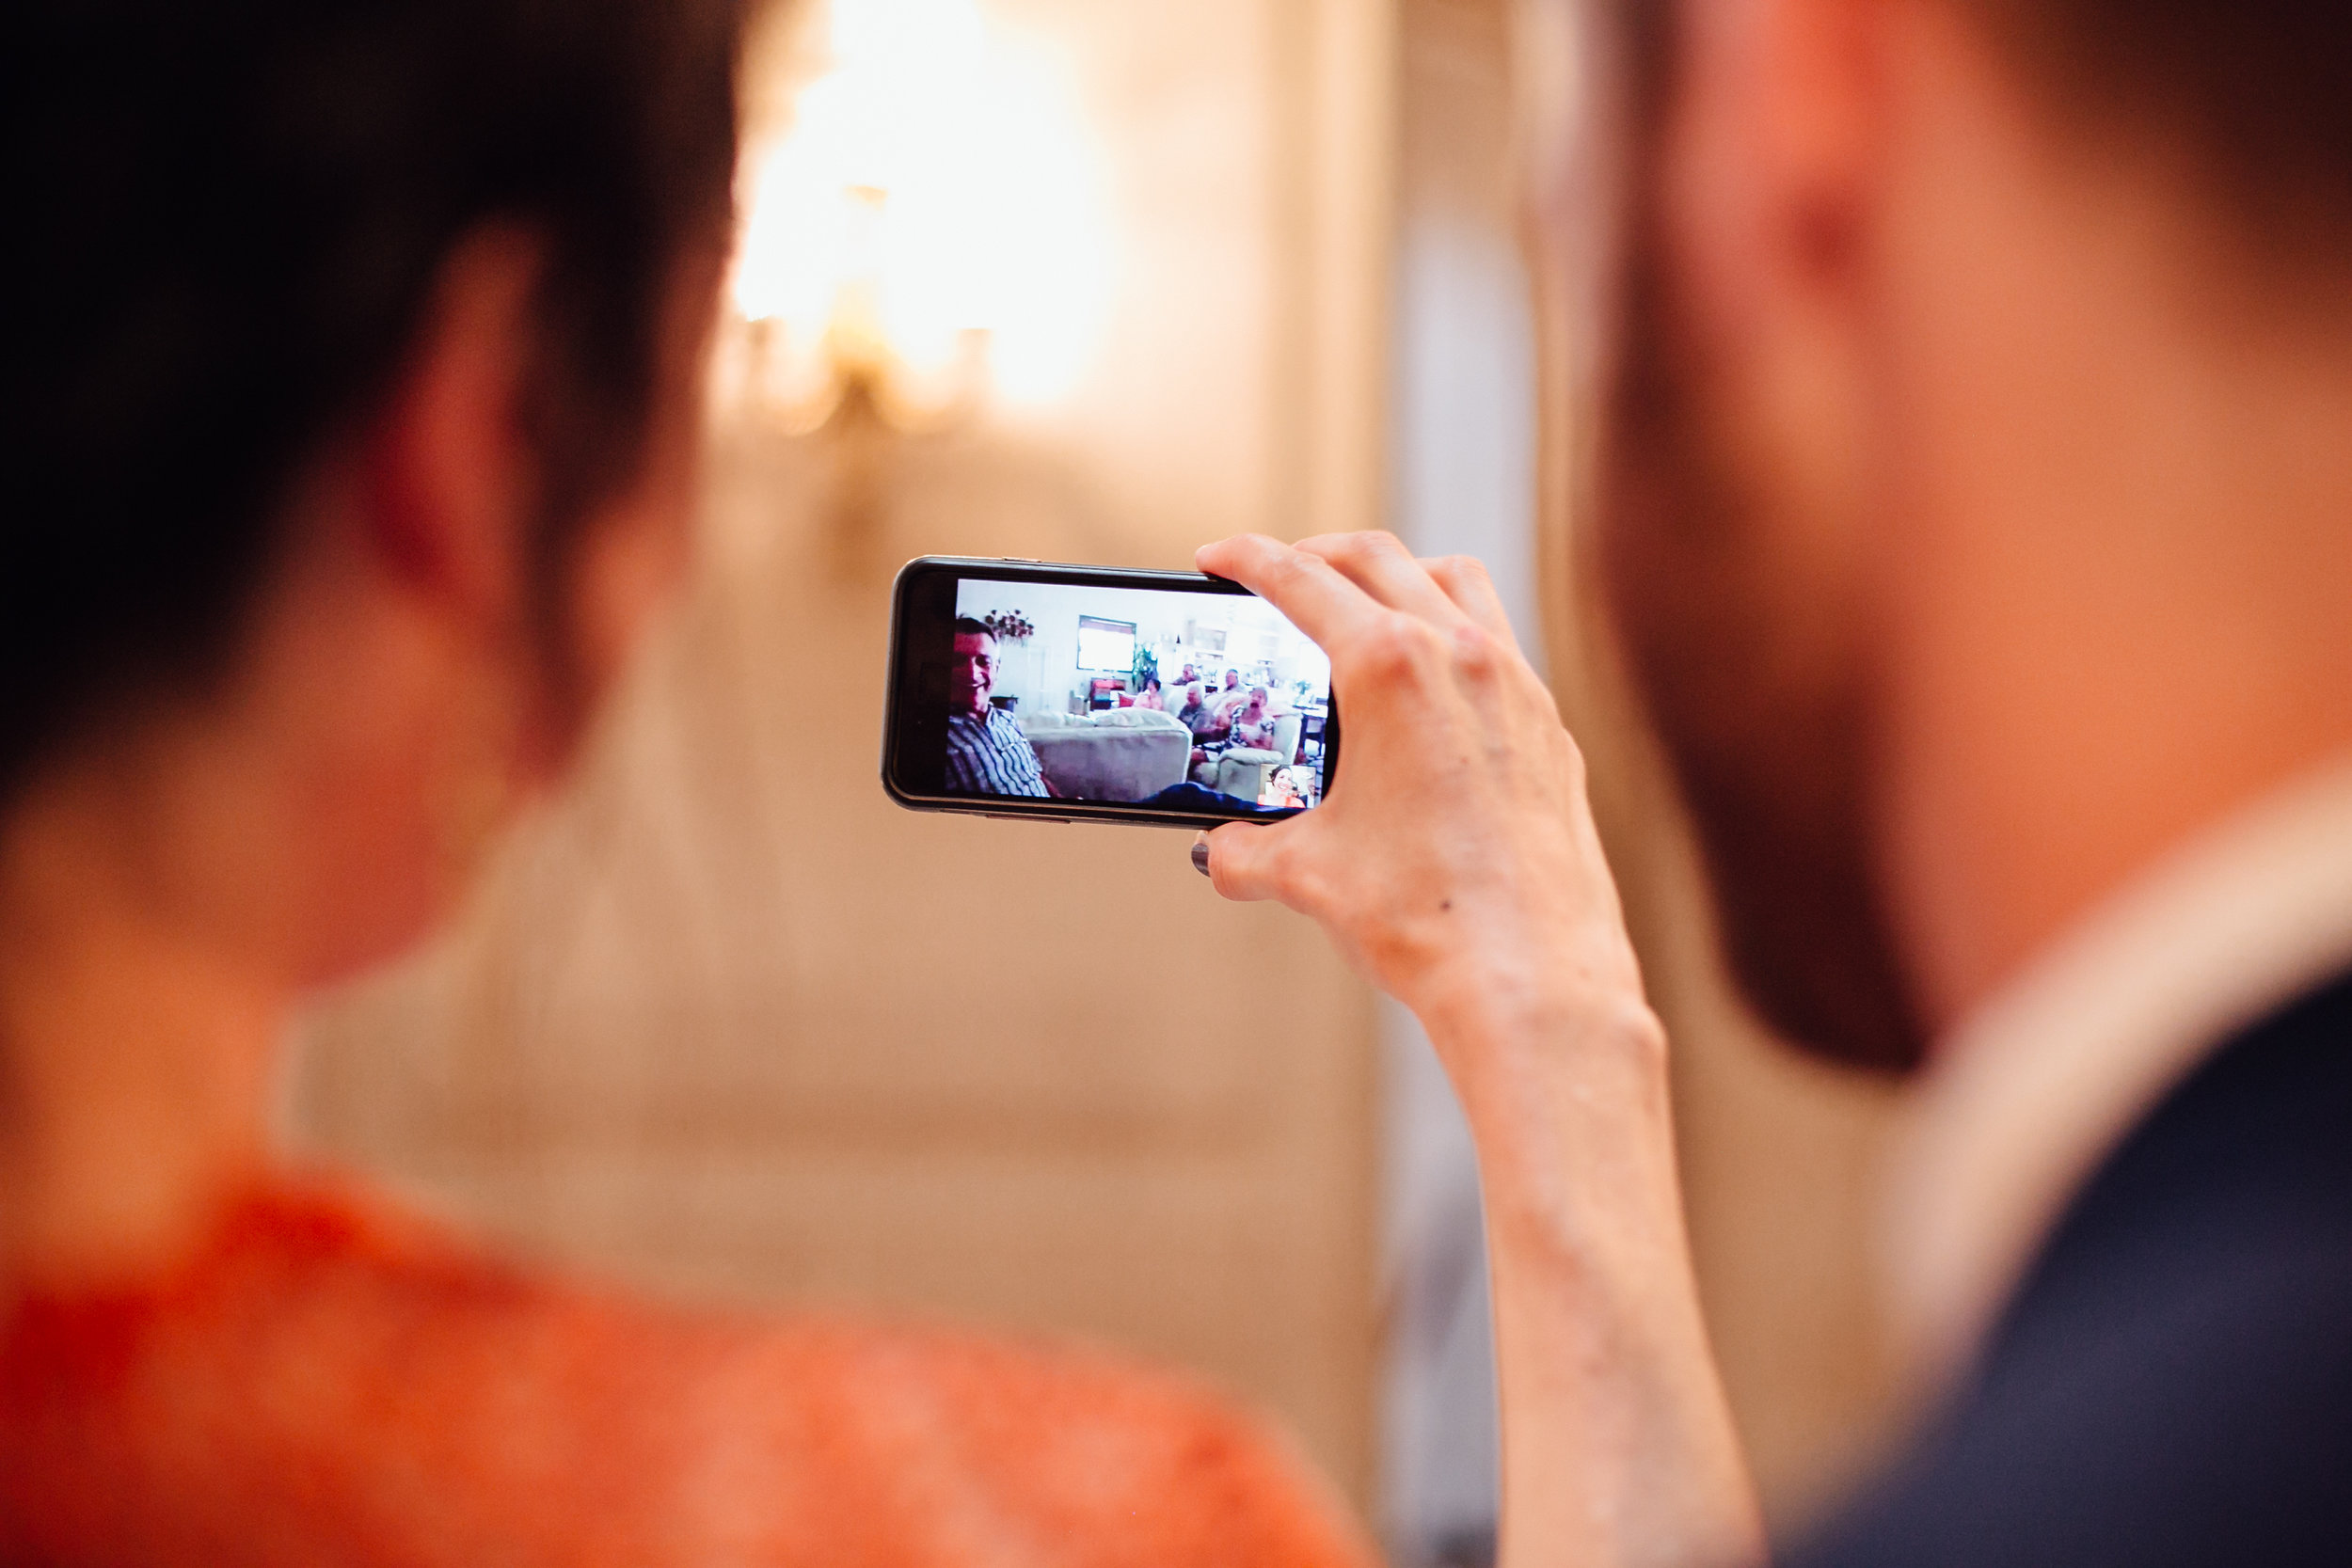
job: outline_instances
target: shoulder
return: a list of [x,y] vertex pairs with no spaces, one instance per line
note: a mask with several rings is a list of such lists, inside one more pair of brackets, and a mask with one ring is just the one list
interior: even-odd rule
[[[775,1474],[808,1473],[810,1455],[828,1455],[834,1474],[829,1495],[803,1498],[793,1542],[796,1560],[842,1560],[885,1518],[894,1561],[1053,1560],[1073,1564],[1231,1564],[1237,1568],[1353,1568],[1373,1559],[1330,1487],[1268,1427],[1185,1379],[1100,1354],[940,1331],[833,1323],[751,1340],[712,1392],[721,1402],[707,1428],[749,1435],[725,1462],[738,1466],[766,1444]],[[800,1394],[788,1406],[771,1396],[787,1387]]]
[[503,1263],[446,1227],[352,1183],[286,1182],[258,1194],[227,1218],[212,1249],[174,1275],[106,1296],[21,1304],[0,1333],[0,1558],[36,1548],[40,1561],[388,1560],[421,1564],[515,1561],[885,1561],[910,1568],[1002,1559],[1109,1563],[1356,1564],[1367,1558],[1311,1472],[1260,1425],[1180,1380],[1102,1357],[831,1317],[767,1318],[669,1308]]
[[2352,1561],[2352,1260],[2309,1255],[2252,1260],[2240,1279],[2173,1290],[2149,1280],[2150,1294],[2102,1332],[2079,1326],[2032,1357],[1998,1367],[1851,1513],[1795,1562],[1815,1568],[2000,1563],[2024,1568],[2253,1562],[2282,1568]]
[[457,1233],[351,1181],[278,1176],[226,1209],[199,1251],[150,1277],[19,1300],[0,1336],[0,1557],[33,1546],[40,1560],[296,1560],[306,1550],[326,1559],[377,1537],[389,1551],[411,1533],[384,1481],[433,1452],[454,1509],[480,1496],[483,1478],[506,1479],[479,1408],[521,1345],[540,1354],[558,1293],[474,1249]]
[[1884,1567],[1997,1563],[2023,1568],[2259,1562],[2277,1568],[2352,1561],[2352,1355],[2342,1326],[2352,1318],[2352,1266],[2337,1259],[2280,1259],[2230,1287],[2164,1294],[2103,1336],[2080,1335],[2056,1357],[2000,1370],[1798,1563]]
[[[273,1420],[310,1419],[386,1392],[394,1378],[429,1373],[436,1356],[581,1307],[593,1299],[499,1259],[453,1228],[354,1180],[321,1175],[278,1175],[222,1210],[202,1244],[183,1261],[136,1279],[20,1299],[0,1329],[0,1370],[14,1396],[6,1408],[18,1415],[49,1405],[144,1427],[180,1401],[219,1421],[271,1409]],[[270,1407],[266,1395],[293,1386],[316,1399],[307,1404]],[[396,1369],[385,1357],[393,1346],[414,1352]],[[14,1443],[23,1429],[6,1424],[0,1442]]]
[[1996,1332],[1977,1379],[1908,1457],[1798,1562],[1821,1566],[1988,1563],[2102,1568],[2105,1564],[2259,1562],[2280,1568],[2352,1561],[2352,997],[2337,988],[2288,1009],[2232,1042],[2139,1127],[2079,1195]]

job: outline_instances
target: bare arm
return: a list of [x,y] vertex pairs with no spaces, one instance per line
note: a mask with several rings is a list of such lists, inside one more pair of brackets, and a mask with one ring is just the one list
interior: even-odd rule
[[1490,1232],[1503,1439],[1502,1560],[1512,1568],[1709,1568],[1763,1560],[1762,1528],[1696,1302],[1674,1159],[1663,1032],[1648,1006],[1584,794],[1581,760],[1475,562],[1418,562],[1386,534],[1311,539],[1295,548],[1248,535],[1204,548],[1200,565],[1260,592],[1328,651],[1346,716],[1346,759],[1323,807],[1278,826],[1228,825],[1211,836],[1211,875],[1227,897],[1278,899],[1319,920],[1356,967],[1419,1014],[1455,1082],[1477,1139]]

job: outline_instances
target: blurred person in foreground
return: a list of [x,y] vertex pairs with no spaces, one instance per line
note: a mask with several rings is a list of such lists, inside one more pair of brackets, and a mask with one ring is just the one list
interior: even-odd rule
[[[1888,1260],[1896,1322],[1931,1400],[1901,1454],[1787,1562],[1810,1565],[2312,1565],[2352,1561],[2352,10],[2305,0],[1660,0],[1613,8],[1630,136],[1599,483],[1599,557],[1618,624],[1700,832],[1730,965],[1754,1004],[1794,1039],[1866,1069],[1924,1076]],[[1474,566],[1416,562],[1380,536],[1277,544],[1253,536],[1204,549],[1200,563],[1263,592],[1332,655],[1347,752],[1326,804],[1289,825],[1220,828],[1196,853],[1228,896],[1279,898],[1320,918],[1363,971],[1416,1008],[1452,1071],[1477,1135],[1491,1239],[1503,1421],[1503,1560],[1514,1566],[1754,1563],[1768,1550],[1698,1311],[1677,1189],[1665,1055],[1586,806],[1579,755]]]
[[496,829],[561,772],[685,549],[703,348],[729,230],[736,17],[705,0],[265,0],[219,8],[127,0],[41,0],[15,13],[0,88],[21,309],[5,355],[6,563],[0,581],[0,1561],[59,1564],[1054,1563],[1334,1565],[1362,1560],[1356,1538],[1305,1468],[1256,1425],[1182,1381],[1093,1355],[835,1320],[693,1313],[521,1271],[352,1180],[282,1167],[266,1134],[278,1039],[300,995],[415,944],[460,898]]

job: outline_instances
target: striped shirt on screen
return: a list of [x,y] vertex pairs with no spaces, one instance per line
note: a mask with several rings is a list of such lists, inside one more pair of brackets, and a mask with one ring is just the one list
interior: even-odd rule
[[944,780],[946,789],[958,793],[1041,798],[1048,795],[1033,749],[1010,713],[992,706],[984,721],[964,713],[948,717]]

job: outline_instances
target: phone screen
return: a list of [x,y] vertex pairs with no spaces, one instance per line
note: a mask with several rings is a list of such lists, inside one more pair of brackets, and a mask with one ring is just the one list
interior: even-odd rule
[[892,793],[907,804],[1017,815],[1140,818],[1180,822],[1273,817],[1312,808],[1323,799],[1338,743],[1327,656],[1271,605],[1233,584],[1198,575],[933,558],[913,563],[899,578],[884,775]]

